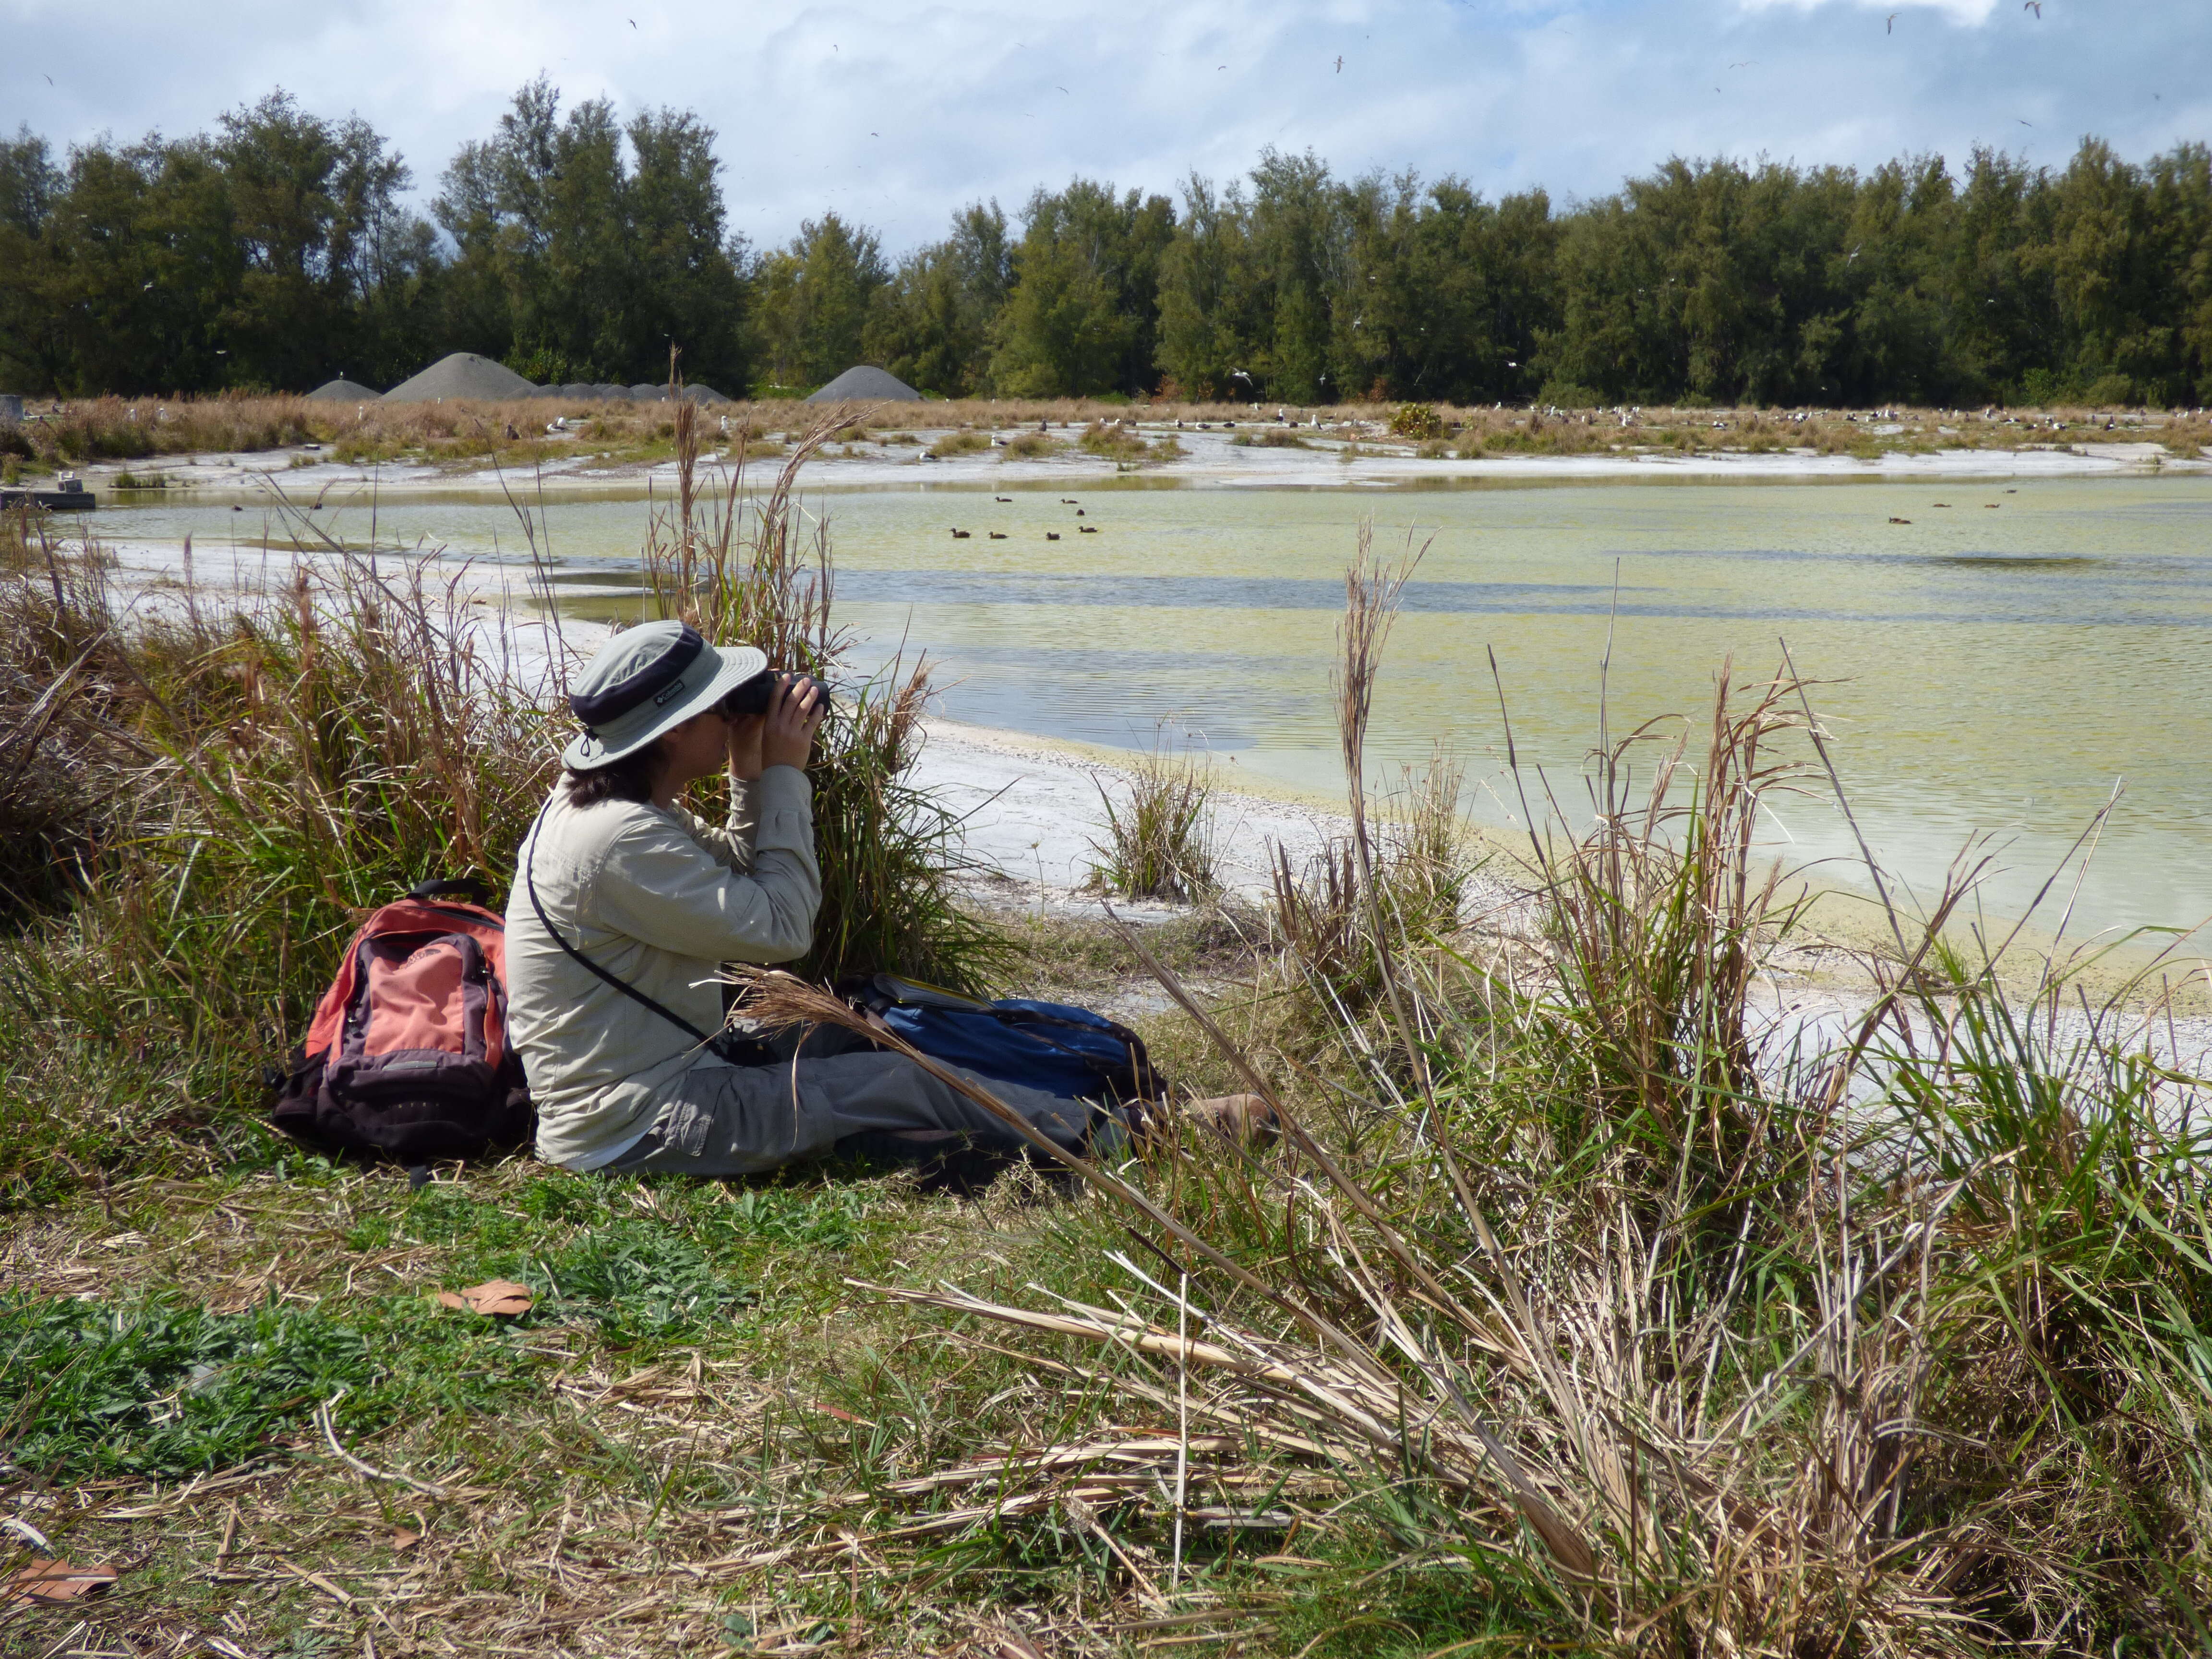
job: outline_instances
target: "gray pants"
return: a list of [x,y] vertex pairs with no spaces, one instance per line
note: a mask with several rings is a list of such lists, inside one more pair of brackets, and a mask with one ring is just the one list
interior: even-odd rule
[[[775,1045],[789,1057],[776,1064],[742,1067],[705,1057],[684,1077],[646,1138],[605,1167],[609,1172],[663,1172],[717,1176],[751,1175],[828,1153],[845,1137],[879,1131],[910,1139],[925,1148],[949,1132],[1002,1139],[1015,1133],[1011,1126],[903,1056],[876,1050],[854,1033],[816,1026],[800,1042],[788,1036]],[[1095,1119],[1118,1138],[1118,1120],[1055,1095],[963,1073],[1057,1144],[1080,1154]]]

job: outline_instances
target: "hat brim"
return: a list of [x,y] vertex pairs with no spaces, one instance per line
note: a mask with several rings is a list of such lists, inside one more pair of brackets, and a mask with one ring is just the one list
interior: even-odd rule
[[712,653],[719,660],[696,690],[687,684],[680,695],[661,708],[634,713],[600,732],[581,732],[562,751],[562,763],[571,771],[587,771],[608,765],[638,751],[673,727],[712,708],[731,691],[768,669],[766,653],[751,646],[718,647],[709,645],[702,654]]

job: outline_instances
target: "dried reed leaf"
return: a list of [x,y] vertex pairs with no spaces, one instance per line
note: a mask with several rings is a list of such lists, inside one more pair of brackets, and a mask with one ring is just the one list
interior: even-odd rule
[[511,1281],[497,1279],[465,1288],[458,1292],[441,1291],[435,1297],[440,1305],[488,1316],[511,1316],[527,1312],[534,1304],[534,1294],[527,1286]]
[[116,1568],[104,1565],[76,1566],[64,1559],[36,1562],[16,1571],[0,1585],[0,1611],[31,1606],[59,1604],[98,1593],[117,1582],[120,1575]]

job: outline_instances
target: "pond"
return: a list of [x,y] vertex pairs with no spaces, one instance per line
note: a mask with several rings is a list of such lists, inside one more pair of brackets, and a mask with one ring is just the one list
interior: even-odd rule
[[[817,490],[805,499],[834,527],[840,615],[878,652],[927,650],[951,719],[1096,744],[1144,747],[1168,719],[1251,782],[1323,797],[1340,794],[1331,687],[1345,568],[1364,522],[1386,554],[1423,550],[1386,656],[1370,751],[1382,782],[1445,744],[1468,764],[1468,811],[1492,826],[1517,823],[1492,653],[1522,764],[1541,765],[1562,807],[1588,812],[1581,771],[1598,734],[1601,683],[1614,736],[1657,716],[1703,718],[1724,660],[1741,683],[1772,674],[1786,646],[1807,678],[1863,830],[1913,892],[1930,900],[1971,836],[1993,836],[1988,907],[2017,915],[2118,786],[2124,792],[2081,883],[2076,927],[2195,926],[2212,912],[2212,478],[1820,483],[1591,483],[1422,489],[1079,487]],[[546,504],[541,540],[575,611],[625,611],[650,503],[599,496]],[[523,551],[515,514],[502,500],[383,496],[376,504],[375,541],[511,562]],[[173,546],[190,530],[203,560],[231,545],[258,559],[258,510],[147,498],[96,515],[107,540]],[[1844,886],[1863,881],[1826,785],[1771,802],[1775,851]],[[367,499],[334,492],[318,518],[346,541],[367,540]]]

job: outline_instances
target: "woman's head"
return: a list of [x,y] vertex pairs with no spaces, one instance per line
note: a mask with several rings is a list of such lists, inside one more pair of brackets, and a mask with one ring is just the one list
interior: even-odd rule
[[718,704],[674,726],[644,745],[611,762],[588,769],[565,767],[565,796],[573,805],[584,806],[611,799],[641,804],[678,793],[691,781],[720,769],[727,754],[732,722]]
[[585,729],[563,751],[563,763],[573,774],[599,770],[657,745],[680,728],[701,722],[714,728],[720,742],[721,720],[711,712],[733,690],[761,674],[767,665],[765,654],[749,646],[716,649],[686,623],[663,621],[644,623],[617,635],[598,651],[574,682],[568,698],[572,711]]

